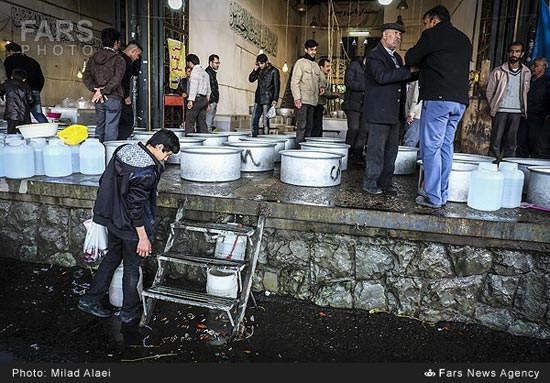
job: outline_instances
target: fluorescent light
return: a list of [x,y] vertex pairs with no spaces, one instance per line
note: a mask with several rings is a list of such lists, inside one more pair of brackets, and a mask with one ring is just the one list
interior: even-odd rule
[[393,0],[378,0],[378,2],[382,5],[387,5],[391,4]]
[[347,34],[350,36],[354,37],[365,36],[369,36],[370,34],[370,32],[368,31],[351,31]]

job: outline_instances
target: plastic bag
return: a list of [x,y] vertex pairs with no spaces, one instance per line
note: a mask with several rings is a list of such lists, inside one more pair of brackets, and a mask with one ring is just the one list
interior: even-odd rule
[[83,223],[87,231],[83,248],[83,257],[85,262],[94,263],[103,257],[107,252],[107,238],[108,230],[105,226],[95,223],[91,218],[83,222]]
[[266,117],[269,119],[275,118],[276,114],[275,106],[272,105],[266,114]]
[[84,140],[88,138],[88,130],[87,126],[77,124],[73,124],[62,130],[57,133],[57,136],[63,140],[66,145],[77,145],[84,141]]

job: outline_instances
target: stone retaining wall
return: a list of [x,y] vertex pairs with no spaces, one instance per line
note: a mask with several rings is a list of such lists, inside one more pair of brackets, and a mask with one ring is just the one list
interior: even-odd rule
[[[268,227],[265,229],[260,257],[254,283],[254,291],[268,291],[325,306],[371,310],[382,310],[415,317],[428,322],[453,321],[480,324],[517,335],[550,339],[550,256],[542,252],[507,249],[501,247],[487,248],[413,240],[367,232],[363,235],[315,233],[315,227],[308,226],[307,232]],[[0,200],[0,240],[3,245],[1,256],[32,262],[49,263],[67,267],[84,266],[81,255],[85,232],[82,222],[90,216],[90,201],[83,201],[80,208],[34,202]],[[175,211],[161,208],[161,216],[154,243],[156,251],[162,251]],[[147,259],[146,270],[153,272],[155,265],[155,256]],[[204,275],[186,273],[197,280]],[[175,277],[182,270],[172,270]]]

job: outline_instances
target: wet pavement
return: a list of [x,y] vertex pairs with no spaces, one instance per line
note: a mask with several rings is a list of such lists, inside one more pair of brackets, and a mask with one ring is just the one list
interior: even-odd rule
[[[69,268],[17,261],[0,257],[0,364],[21,362],[74,363],[98,362],[103,363],[149,362],[156,363],[356,363],[428,363],[550,363],[550,340],[519,337],[478,326],[446,322],[430,323],[386,313],[324,308],[272,294],[256,293],[257,307],[250,304],[245,317],[245,331],[240,339],[229,340],[229,324],[217,312],[159,301],[155,315],[148,326],[140,328],[136,322],[128,325],[122,324],[118,316],[101,319],[82,312],[76,308],[78,298],[90,284],[91,271],[77,267]],[[144,284],[150,283],[150,276],[146,276]],[[105,304],[110,307],[106,295]]]

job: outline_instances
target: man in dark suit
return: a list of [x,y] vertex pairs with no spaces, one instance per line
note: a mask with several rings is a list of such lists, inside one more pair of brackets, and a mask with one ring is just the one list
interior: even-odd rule
[[363,107],[369,133],[367,145],[366,166],[362,189],[371,194],[396,193],[397,189],[392,184],[394,165],[397,156],[399,143],[399,128],[400,122],[403,118],[403,110],[405,99],[405,82],[412,78],[412,73],[416,68],[403,67],[402,57],[395,51],[401,42],[401,34],[406,31],[402,25],[395,23],[387,23],[382,26],[382,37],[380,43],[366,54],[365,93]]
[[457,126],[468,103],[468,75],[472,48],[469,38],[451,24],[449,11],[441,4],[424,13],[423,20],[425,29],[416,45],[409,49],[405,56],[407,64],[420,67],[419,98],[423,103],[420,125],[420,149],[424,170],[424,195],[418,196],[415,201],[419,206],[439,208],[447,203],[448,184],[452,166],[454,138]]

